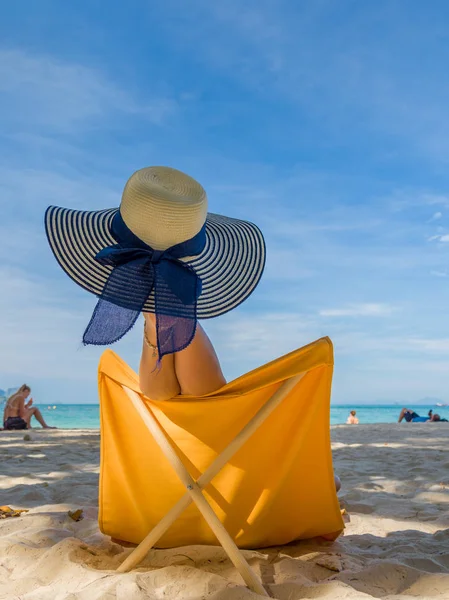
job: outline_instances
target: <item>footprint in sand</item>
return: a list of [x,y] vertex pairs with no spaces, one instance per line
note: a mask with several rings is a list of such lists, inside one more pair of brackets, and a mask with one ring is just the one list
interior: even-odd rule
[[375,510],[376,509],[372,506],[367,504],[361,503],[348,503],[348,511],[351,513],[368,514],[372,514]]
[[369,482],[359,485],[358,487],[369,490],[382,490],[385,488],[382,485],[370,482]]

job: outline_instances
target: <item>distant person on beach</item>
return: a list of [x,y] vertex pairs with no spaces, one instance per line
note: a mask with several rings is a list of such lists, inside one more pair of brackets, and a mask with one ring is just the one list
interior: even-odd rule
[[400,413],[398,423],[400,423],[404,418],[406,422],[447,422],[447,419],[442,419],[439,414],[433,414],[432,408],[429,411],[427,417],[423,417],[419,415],[414,411],[407,408],[403,408]]
[[6,402],[4,410],[3,421],[4,430],[18,430],[31,428],[30,422],[33,415],[43,428],[53,429],[56,427],[50,427],[45,421],[38,407],[31,406],[33,402],[32,398],[25,402],[31,391],[30,387],[24,383]]
[[356,416],[356,412],[355,410],[351,410],[346,422],[346,424],[359,424],[359,420]]
[[440,415],[435,413],[436,414],[430,415],[430,413],[433,411],[429,411],[429,416],[430,416],[429,421],[432,422],[448,422],[448,420],[444,418],[440,418],[442,417]]

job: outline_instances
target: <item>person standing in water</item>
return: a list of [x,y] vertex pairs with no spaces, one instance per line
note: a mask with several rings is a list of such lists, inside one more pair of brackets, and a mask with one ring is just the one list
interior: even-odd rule
[[359,424],[359,420],[356,416],[356,412],[355,410],[351,410],[346,422],[346,424]]

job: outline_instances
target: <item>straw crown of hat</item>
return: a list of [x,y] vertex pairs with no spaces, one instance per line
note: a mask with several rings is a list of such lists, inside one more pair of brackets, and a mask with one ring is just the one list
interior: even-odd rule
[[[211,318],[227,312],[242,303],[255,289],[263,273],[265,262],[265,245],[262,233],[252,222],[208,212],[208,202],[206,192],[200,184],[189,176],[173,168],[157,166],[144,168],[135,172],[126,183],[119,208],[86,211],[53,206],[48,207],[45,216],[45,226],[50,247],[62,269],[79,285],[96,296],[101,297],[113,268],[96,261],[97,254],[106,248],[118,244],[113,232],[113,223],[118,211],[126,227],[142,241],[156,251],[163,251],[193,239],[204,227],[206,240],[204,248],[199,254],[178,259],[189,265],[201,279],[201,293],[197,302],[197,318]],[[143,312],[155,312],[154,289],[145,302]],[[124,279],[122,283],[124,294],[132,295],[133,281]]]
[[138,237],[148,245],[157,250],[163,250],[192,238],[200,231],[206,221],[208,205],[206,192],[200,184],[189,176],[175,169],[168,167],[147,167],[137,171],[130,177],[125,186],[120,207],[120,212],[125,223]]

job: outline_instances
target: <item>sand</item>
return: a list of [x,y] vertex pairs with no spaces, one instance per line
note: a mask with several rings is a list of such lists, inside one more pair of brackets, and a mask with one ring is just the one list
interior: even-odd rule
[[[335,543],[312,541],[295,543],[288,546],[244,552],[250,563],[262,577],[273,597],[283,600],[312,598],[329,599],[449,599],[449,424],[405,424],[336,426],[332,430],[335,469],[344,485],[339,495],[351,518],[344,535]],[[0,598],[21,600],[178,599],[244,600],[259,597],[247,589],[221,548],[192,546],[168,550],[153,550],[137,570],[121,576],[113,571],[129,552],[100,533],[97,524],[97,496],[99,453],[99,433],[91,430],[33,431],[29,441],[24,441],[24,432],[0,432],[0,505],[30,509],[19,517],[0,520]],[[77,522],[68,517],[68,512],[82,507],[84,518]]]

